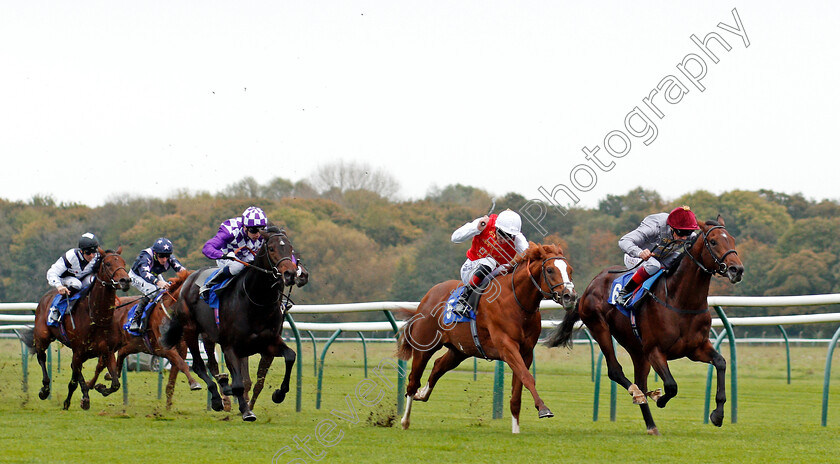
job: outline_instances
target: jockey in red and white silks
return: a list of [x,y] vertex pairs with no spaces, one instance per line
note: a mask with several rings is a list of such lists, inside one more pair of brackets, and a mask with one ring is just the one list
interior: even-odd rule
[[[467,258],[460,270],[461,279],[467,288],[461,299],[475,306],[480,292],[474,290],[483,290],[490,279],[504,269],[517,254],[523,253],[528,247],[528,241],[521,232],[521,217],[510,209],[497,214],[482,217],[465,224],[454,232],[451,237],[452,242],[459,244],[471,238],[472,242],[470,249],[466,252]],[[459,308],[462,312],[470,310],[460,304]]]

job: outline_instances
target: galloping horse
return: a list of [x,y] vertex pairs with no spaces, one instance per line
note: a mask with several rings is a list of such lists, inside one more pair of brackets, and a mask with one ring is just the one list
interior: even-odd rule
[[[189,367],[185,361],[187,350],[186,342],[178,343],[177,348],[163,348],[159,342],[161,324],[169,317],[166,308],[172,306],[176,301],[185,280],[190,275],[190,271],[181,270],[175,278],[170,279],[170,286],[148,315],[147,329],[144,336],[135,336],[127,332],[124,328],[130,307],[138,301],[139,297],[120,298],[118,307],[114,312],[110,344],[117,350],[116,371],[121,373],[124,360],[128,355],[143,352],[167,359],[170,363],[170,373],[166,389],[166,409],[171,409],[176,379],[179,371],[185,374],[192,390],[198,390],[202,387],[190,374]],[[94,388],[105,397],[114,391],[101,384],[96,384],[96,380],[105,366],[106,358],[100,357],[94,375],[88,383],[88,388]]]
[[51,289],[40,299],[36,311],[32,340],[27,340],[30,347],[35,349],[43,375],[42,387],[39,393],[39,399],[46,399],[50,392],[50,380],[46,367],[46,351],[53,340],[59,339],[72,350],[71,379],[68,385],[68,394],[62,409],[68,409],[75,389],[80,385],[82,394],[81,408],[87,410],[90,406],[88,387],[83,378],[82,365],[87,359],[104,357],[112,380],[111,390],[115,391],[120,387],[112,347],[108,342],[112,328],[112,322],[117,288],[127,291],[131,285],[124,259],[120,255],[123,247],[119,247],[116,251],[99,249],[99,253],[102,257],[97,269],[95,278],[88,294],[78,300],[73,311],[65,314],[60,327],[51,327],[47,325],[47,319],[52,301],[57,294],[57,290]]
[[[272,226],[261,232],[265,242],[255,253],[255,259],[238,275],[221,296],[218,311],[218,324],[215,311],[199,296],[200,276],[208,276],[202,269],[187,277],[175,307],[175,312],[169,324],[164,327],[161,336],[162,346],[174,346],[183,336],[193,356],[193,371],[206,382],[211,398],[211,407],[217,411],[222,410],[222,401],[213,378],[209,374],[199,352],[198,334],[202,334],[203,338],[221,345],[232,379],[232,393],[238,400],[243,421],[255,421],[256,417],[251,410],[259,393],[256,387],[249,403],[244,397],[244,367],[248,356],[259,353],[261,357],[258,369],[258,383],[261,389],[266,374],[275,356],[284,356],[286,364],[285,376],[280,388],[273,393],[272,400],[276,403],[282,402],[289,389],[289,381],[296,354],[282,339],[282,327],[285,317],[285,306],[282,302],[284,286],[305,285],[307,277],[302,268],[298,267],[292,244],[282,229]],[[301,276],[297,275],[300,268]]]
[[[460,281],[452,280],[437,284],[424,296],[414,314],[401,330],[398,346],[398,357],[404,360],[412,359],[412,366],[406,390],[407,405],[401,422],[403,429],[408,429],[413,400],[427,401],[438,379],[470,356],[505,361],[513,371],[510,406],[513,433],[519,433],[519,418],[523,385],[532,393],[539,418],[554,416],[536,391],[534,378],[528,370],[533,358],[533,351],[541,331],[540,300],[550,298],[568,308],[573,305],[576,297],[571,279],[572,270],[560,246],[531,244],[527,251],[512,262],[512,270],[505,275],[499,276],[483,295],[476,312],[477,345],[468,323],[444,323],[444,307],[452,291],[460,285]],[[444,346],[449,350],[436,361],[425,388],[419,389],[421,377],[428,362],[434,353]]]
[[[647,402],[647,395],[662,409],[677,393],[677,386],[666,361],[686,357],[694,361],[713,364],[717,372],[716,408],[710,415],[711,422],[718,427],[722,425],[724,414],[726,361],[714,348],[709,339],[711,320],[707,302],[711,277],[716,274],[728,277],[731,283],[738,283],[745,269],[735,250],[735,238],[726,230],[723,218],[718,216],[717,220],[699,224],[701,233],[683,244],[685,254],[670,276],[655,283],[649,296],[640,302],[636,320],[640,338],[634,334],[630,319],[608,302],[610,285],[620,274],[613,268],[606,269],[596,276],[584,292],[573,310],[569,311],[547,341],[548,346],[571,345],[575,322],[581,319],[593,335],[606,359],[609,378],[628,390],[633,398],[633,403],[639,405],[649,434],[659,435]],[[631,383],[624,374],[616,358],[611,336],[615,338],[628,352],[634,364],[635,383]],[[663,380],[665,393],[647,391],[647,379],[651,366]]]

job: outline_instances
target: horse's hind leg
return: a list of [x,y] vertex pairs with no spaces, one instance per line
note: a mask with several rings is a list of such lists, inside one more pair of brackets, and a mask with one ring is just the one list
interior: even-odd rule
[[726,360],[713,347],[710,341],[706,340],[705,344],[688,358],[694,361],[708,363],[715,367],[717,376],[717,386],[715,399],[716,403],[716,408],[710,413],[710,421],[716,426],[722,426],[724,415],[724,405],[726,401],[725,386],[725,382]]
[[82,373],[82,365],[84,361],[81,356],[74,352],[72,361],[71,362],[71,379],[68,385],[68,395],[64,402],[63,407],[64,410],[69,409],[70,403],[74,392],[77,387],[80,387],[82,395],[81,408],[85,410],[89,409],[90,403],[87,385],[84,380]]
[[464,360],[470,356],[450,347],[445,354],[436,360],[428,379],[427,385],[414,395],[415,399],[422,401],[427,401],[432,392],[437,381],[447,372],[455,368]]
[[215,355],[215,343],[206,339],[202,340],[208,358],[207,363],[207,367],[210,373],[217,381],[223,395],[228,396],[232,395],[231,388],[229,381],[229,376],[225,373],[220,373],[219,365]]
[[33,332],[33,342],[35,346],[36,357],[42,370],[42,387],[39,392],[39,399],[44,400],[50,395],[51,387],[51,380],[46,367],[47,353],[51,341],[49,331],[44,329],[39,330],[39,326],[37,324]]
[[[414,400],[418,393],[422,376],[428,362],[432,356],[440,347],[435,347],[434,349],[428,350],[421,350],[413,349],[412,354],[412,367],[408,377],[405,396],[407,397],[407,401],[404,414],[401,420],[401,425],[404,430],[408,429],[410,425],[410,417]],[[428,400],[428,394],[425,395],[421,401]]]
[[[99,386],[95,384],[101,372],[105,367],[105,361],[101,355],[98,359],[97,364],[95,368],[93,376],[88,382],[88,389],[93,388],[101,393]],[[101,385],[101,388],[104,389],[104,385]]]
[[244,387],[243,376],[241,371],[243,364],[242,360],[235,354],[232,347],[228,347],[223,349],[225,356],[225,361],[230,371],[232,380],[231,385],[233,395],[238,400],[239,408],[243,420],[248,422],[255,421],[256,417],[250,409],[248,402],[244,397]]
[[208,372],[205,364],[201,356],[197,337],[193,335],[184,337],[193,359],[192,369],[206,384],[211,397],[211,408],[215,411],[221,411],[223,408],[223,403],[215,382]]

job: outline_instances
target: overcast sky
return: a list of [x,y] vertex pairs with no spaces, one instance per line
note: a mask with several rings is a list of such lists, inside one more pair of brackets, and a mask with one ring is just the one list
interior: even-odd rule
[[[840,158],[836,142],[840,117],[840,9],[837,2],[740,2],[382,1],[176,2],[6,2],[0,20],[0,140],[4,160],[0,172],[0,199],[27,200],[38,194],[97,207],[116,195],[167,197],[180,189],[215,192],[249,175],[263,184],[276,176],[300,181],[320,167],[340,160],[361,162],[391,173],[401,185],[401,199],[423,198],[430,187],[461,183],[501,195],[510,191],[547,202],[546,192],[562,204],[571,202],[558,186],[564,185],[588,208],[608,194],[622,194],[639,185],[659,191],[667,200],[701,188],[714,192],[767,188],[817,199],[839,199]],[[712,36],[708,49],[720,60],[716,63],[689,38],[693,33],[702,41],[713,31],[732,48],[727,52]],[[703,60],[706,75],[694,83],[677,68],[685,59],[687,74],[703,73],[695,56]],[[652,90],[669,84],[673,103]],[[587,159],[583,147],[600,150]]]

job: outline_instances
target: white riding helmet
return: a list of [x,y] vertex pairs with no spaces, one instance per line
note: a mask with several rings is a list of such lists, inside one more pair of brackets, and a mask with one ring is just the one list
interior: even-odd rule
[[507,234],[512,236],[521,233],[521,224],[522,224],[520,216],[515,212],[508,209],[498,214],[496,219],[495,226]]

